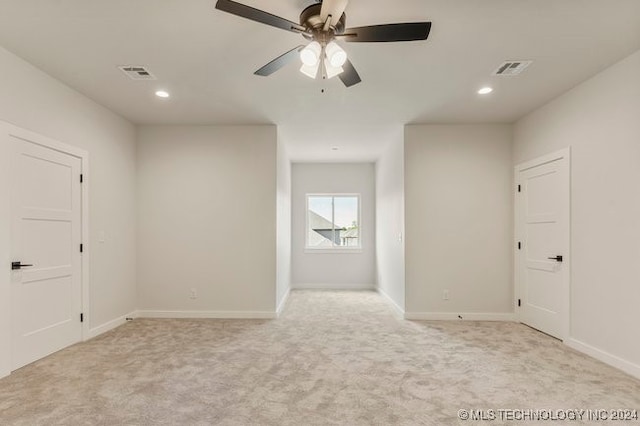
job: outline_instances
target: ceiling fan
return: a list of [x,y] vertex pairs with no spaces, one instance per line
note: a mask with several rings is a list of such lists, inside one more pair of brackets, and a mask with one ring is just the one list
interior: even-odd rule
[[261,10],[230,0],[218,0],[216,4],[217,9],[254,21],[299,34],[311,42],[306,45],[300,45],[281,55],[253,73],[260,76],[269,76],[299,57],[302,62],[301,72],[315,80],[319,71],[324,79],[338,76],[345,86],[350,87],[360,82],[361,78],[348,58],[346,52],[335,40],[342,40],[348,42],[393,42],[423,40],[427,40],[431,27],[431,22],[400,23],[346,28],[346,16],[344,12],[349,0],[325,0],[309,6],[302,11],[299,24]]

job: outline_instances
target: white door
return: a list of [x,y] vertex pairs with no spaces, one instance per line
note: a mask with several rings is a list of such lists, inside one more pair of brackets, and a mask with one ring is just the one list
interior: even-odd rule
[[560,339],[568,337],[569,328],[570,244],[570,166],[569,149],[515,167],[516,169],[516,263],[515,267],[517,308],[521,322]]
[[11,239],[12,269],[11,273],[12,339],[12,369],[16,369],[79,341],[82,337],[81,318],[82,291],[81,278],[81,189],[80,185],[81,159],[77,157],[39,145],[31,141],[12,136],[10,140],[11,146],[11,212],[12,216]]

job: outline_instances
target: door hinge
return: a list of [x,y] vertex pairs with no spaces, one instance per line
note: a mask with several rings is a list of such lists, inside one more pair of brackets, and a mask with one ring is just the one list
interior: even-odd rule
[[80,247],[80,253],[83,253],[83,245],[81,242]]
[[80,174],[80,183],[83,183],[83,174]]
[[522,243],[520,242],[518,242],[518,248],[520,251],[522,247]]
[[80,322],[84,322],[84,314],[82,313],[80,313]]
[[518,307],[522,306],[521,305],[521,299],[518,299]]
[[517,187],[519,194],[521,191],[521,185],[517,185],[519,186]]

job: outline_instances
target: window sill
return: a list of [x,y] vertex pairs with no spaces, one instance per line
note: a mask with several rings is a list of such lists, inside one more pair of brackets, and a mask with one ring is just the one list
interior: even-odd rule
[[304,249],[304,253],[323,254],[362,254],[362,248],[330,248],[332,249],[324,248],[310,248],[308,247]]

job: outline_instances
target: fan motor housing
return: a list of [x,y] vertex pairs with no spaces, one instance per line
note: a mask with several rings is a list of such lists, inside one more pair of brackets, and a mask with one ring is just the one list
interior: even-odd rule
[[303,33],[304,36],[309,39],[323,38],[332,39],[335,34],[341,34],[344,32],[346,21],[346,15],[344,12],[336,25],[330,27],[328,31],[322,31],[325,23],[321,17],[321,12],[322,4],[318,3],[307,7],[302,12],[300,16],[300,24],[312,31],[312,34]]

